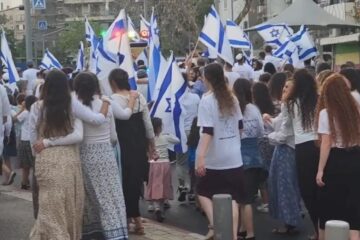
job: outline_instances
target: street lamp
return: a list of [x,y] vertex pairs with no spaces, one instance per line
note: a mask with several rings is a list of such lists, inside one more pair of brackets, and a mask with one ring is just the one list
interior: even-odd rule
[[14,10],[15,9],[22,10],[26,9],[24,7],[24,5],[18,5],[20,6],[5,9],[0,11],[0,13],[2,13],[8,11]]
[[23,4],[25,12],[25,30],[26,36],[25,34],[26,52],[26,61],[28,62],[33,61],[32,41],[32,30],[31,11],[30,13],[31,8],[30,1],[28,0],[23,0]]

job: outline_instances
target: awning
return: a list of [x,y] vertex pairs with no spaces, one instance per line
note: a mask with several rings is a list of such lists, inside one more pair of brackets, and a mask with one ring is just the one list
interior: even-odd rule
[[360,25],[354,22],[345,21],[334,16],[324,10],[311,0],[297,0],[277,16],[263,23],[253,27],[246,30],[251,31],[256,30],[257,27],[264,24],[287,24],[290,26],[298,26],[305,25],[313,29],[328,27],[330,28],[351,27],[355,27],[360,28]]

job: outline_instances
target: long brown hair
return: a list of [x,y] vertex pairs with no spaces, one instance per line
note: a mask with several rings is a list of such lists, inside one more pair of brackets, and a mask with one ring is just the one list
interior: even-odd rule
[[340,137],[344,147],[349,147],[360,143],[360,113],[358,104],[352,96],[349,88],[346,83],[346,79],[342,75],[334,73],[325,80],[321,94],[318,102],[316,116],[316,128],[318,128],[319,117],[321,110],[326,109],[328,114],[331,135],[334,140]]
[[204,69],[204,75],[207,81],[212,87],[215,97],[218,103],[220,113],[224,116],[229,116],[233,114],[235,110],[236,103],[235,99],[233,95],[229,89],[226,83],[224,74],[223,69],[220,64],[215,63],[214,63],[207,65]]
[[43,89],[42,94],[43,105],[41,109],[37,128],[39,135],[45,138],[64,136],[68,134],[73,131],[73,117],[71,107],[71,96],[68,84],[66,75],[62,72],[57,70],[53,70],[47,74],[44,85]]
[[317,85],[314,78],[309,74],[307,70],[303,69],[296,71],[293,77],[294,79],[294,85],[290,95],[288,97],[287,102],[287,106],[292,117],[295,117],[295,113],[294,108],[296,104],[299,110],[301,117],[301,121],[303,130],[311,130],[313,127],[313,123],[315,119],[315,114],[318,96],[317,89]]

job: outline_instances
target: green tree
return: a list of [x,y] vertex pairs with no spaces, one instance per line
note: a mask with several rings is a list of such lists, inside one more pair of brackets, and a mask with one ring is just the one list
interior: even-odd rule
[[[60,62],[64,65],[71,65],[73,60],[76,56],[80,41],[84,41],[84,46],[87,46],[87,43],[85,41],[85,27],[83,21],[75,21],[73,22],[67,23],[66,27],[65,27],[64,31],[60,32],[56,42],[56,46],[54,49],[50,49]],[[98,35],[102,32],[101,24],[96,22],[92,22],[91,24],[95,31]]]

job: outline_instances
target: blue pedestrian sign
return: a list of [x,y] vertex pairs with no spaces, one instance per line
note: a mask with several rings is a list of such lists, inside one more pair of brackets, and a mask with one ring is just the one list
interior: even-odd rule
[[46,9],[46,0],[32,0],[32,8],[36,10],[42,10]]
[[44,30],[42,31],[47,30],[48,26],[47,21],[45,20],[41,20],[39,21],[38,22],[38,29],[40,30]]

